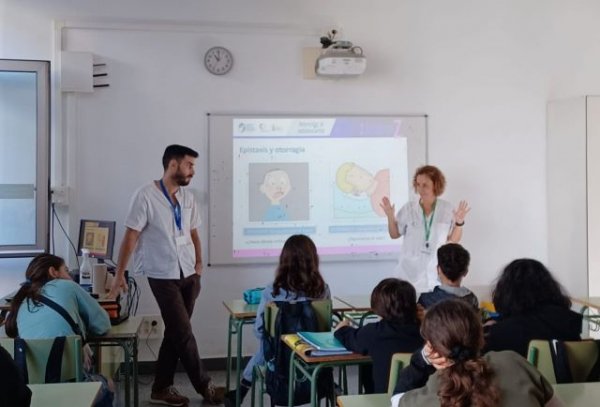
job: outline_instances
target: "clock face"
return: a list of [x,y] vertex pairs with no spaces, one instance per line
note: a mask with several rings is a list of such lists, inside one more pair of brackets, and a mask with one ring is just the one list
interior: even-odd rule
[[233,65],[233,56],[231,52],[227,49],[223,47],[217,46],[209,49],[206,53],[204,57],[204,63],[207,70],[211,73],[217,75],[223,75],[227,73],[232,69]]

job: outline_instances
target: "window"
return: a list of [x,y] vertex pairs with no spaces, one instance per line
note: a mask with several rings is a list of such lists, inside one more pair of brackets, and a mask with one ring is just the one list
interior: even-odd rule
[[50,95],[49,80],[49,61],[0,60],[0,257],[25,257],[46,251],[48,247],[49,205],[49,143],[50,139],[49,102]]

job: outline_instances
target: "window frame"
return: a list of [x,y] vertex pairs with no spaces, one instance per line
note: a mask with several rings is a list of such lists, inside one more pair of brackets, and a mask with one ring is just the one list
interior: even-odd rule
[[0,258],[29,257],[48,251],[50,222],[50,106],[51,91],[50,86],[50,62],[41,60],[28,60],[0,59],[0,72],[25,72],[36,73],[36,113],[37,129],[36,140],[36,173],[35,196],[36,220],[35,243],[28,245],[0,245]]

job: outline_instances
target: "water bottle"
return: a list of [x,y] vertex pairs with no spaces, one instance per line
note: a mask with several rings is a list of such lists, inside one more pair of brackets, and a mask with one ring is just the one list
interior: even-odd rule
[[82,262],[80,267],[79,276],[79,281],[82,288],[87,291],[91,292],[92,286],[92,265],[91,260],[89,256],[89,249],[81,248],[82,256]]

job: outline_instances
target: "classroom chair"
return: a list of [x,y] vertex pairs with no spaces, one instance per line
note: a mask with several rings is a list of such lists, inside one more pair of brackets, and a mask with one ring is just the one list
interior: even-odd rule
[[[54,342],[55,338],[47,338],[45,339],[30,339],[26,340],[26,359],[28,378],[28,384],[45,384],[46,368],[51,348]],[[62,362],[60,372],[60,382],[66,382],[73,381],[78,382],[83,381],[82,352],[82,344],[81,337],[73,335],[65,337],[65,344],[62,357]],[[15,347],[13,338],[0,338],[0,345],[6,349],[14,358]]]
[[392,395],[398,379],[399,373],[402,369],[410,364],[412,353],[395,353],[392,357],[391,361],[389,377],[388,384],[388,395]]
[[552,384],[561,383],[594,381],[598,380],[600,365],[600,344],[595,340],[567,341],[560,341],[558,345],[562,344],[566,353],[567,364],[561,367],[555,366],[556,356],[555,345],[553,341],[543,340],[532,340],[529,345],[528,356],[528,361],[538,369],[546,378]]
[[[324,332],[331,330],[332,320],[332,304],[331,300],[313,300],[311,305],[315,312],[319,331]],[[253,370],[253,377],[251,391],[251,406],[255,407],[255,400],[256,388],[258,385],[259,407],[264,407],[263,399],[265,394],[267,394],[265,383],[266,371],[266,366],[262,365],[256,365]],[[274,303],[270,303],[265,307],[264,316],[265,325],[266,332],[273,337],[275,330],[275,324],[278,308]]]

